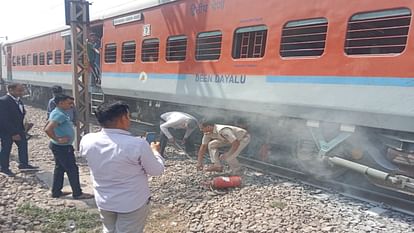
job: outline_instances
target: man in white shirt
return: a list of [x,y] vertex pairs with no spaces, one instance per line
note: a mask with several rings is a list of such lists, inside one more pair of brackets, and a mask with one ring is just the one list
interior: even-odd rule
[[100,213],[103,224],[103,232],[108,233],[117,232],[132,233],[143,232],[146,220],[149,213],[150,203],[150,191],[148,181],[148,176],[160,176],[164,171],[164,162],[159,153],[159,144],[153,143],[150,146],[145,139],[135,137],[128,132],[130,125],[129,109],[128,105],[118,102],[110,104],[106,104],[99,106],[95,113],[97,119],[102,128],[101,132],[87,134],[82,139],[80,143],[80,152],[81,156],[85,156],[89,165],[94,188],[95,200]]
[[[244,129],[238,127],[227,125],[222,125],[216,124],[210,121],[205,121],[201,123],[200,127],[203,133],[202,144],[200,147],[198,154],[198,160],[197,169],[202,171],[203,165],[204,155],[208,147],[209,154],[213,165],[204,170],[209,171],[215,171],[220,172],[224,170],[221,164],[220,160],[225,160],[229,164],[232,174],[238,175],[241,171],[241,166],[237,159],[237,157],[244,148],[249,144],[250,140],[250,136],[248,132]],[[225,147],[230,145],[230,149],[219,157],[219,148]]]
[[195,152],[194,140],[193,139],[195,130],[198,125],[196,118],[187,113],[179,112],[166,112],[160,116],[161,120],[160,127],[161,134],[160,136],[161,154],[164,158],[164,153],[166,145],[167,145],[168,141],[175,143],[175,139],[170,131],[171,129],[176,130],[181,130],[185,129],[185,133],[183,139],[185,148],[185,152],[190,155],[194,154]]

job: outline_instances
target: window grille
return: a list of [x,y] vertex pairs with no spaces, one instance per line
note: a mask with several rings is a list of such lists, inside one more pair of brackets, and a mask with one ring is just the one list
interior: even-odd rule
[[61,50],[55,50],[55,64],[59,65],[60,64],[62,63],[62,55]]
[[263,25],[259,26],[253,26],[240,28],[236,29],[234,36],[233,43],[233,50],[232,55],[234,59],[255,58],[260,58],[264,56],[266,47],[267,33],[267,27]]
[[411,17],[411,11],[406,8],[397,9],[360,13],[353,15],[348,23],[348,27],[345,45],[345,53],[349,55],[361,55],[384,54],[397,54],[403,52],[406,46]]
[[38,65],[38,54],[37,53],[33,53],[33,65]]
[[22,66],[26,66],[26,57],[27,56],[23,55],[21,57]]
[[327,34],[328,22],[326,18],[317,18],[315,19],[308,19],[291,21],[286,23],[282,31],[282,35],[280,49],[280,55],[283,57],[292,57],[315,56],[321,56],[324,52],[326,41]]
[[151,39],[147,39],[143,40],[142,45],[141,61],[144,62],[154,62],[158,61],[159,57],[159,39],[155,38]]
[[196,44],[196,60],[217,60],[220,58],[221,50],[222,39],[222,35],[221,31],[213,31],[211,32],[203,32],[198,34]]
[[26,62],[28,66],[31,66],[32,64],[31,54],[27,54],[27,61]]
[[45,54],[43,53],[39,53],[39,65],[45,65]]
[[71,62],[71,52],[73,51],[69,50],[65,50],[64,53],[64,64],[70,64]]
[[135,62],[136,54],[136,45],[135,41],[131,41],[127,42],[124,42],[122,45],[122,56],[121,58],[122,62]]
[[52,65],[53,63],[53,55],[51,51],[48,51],[46,55],[47,60],[46,61],[47,65]]
[[167,61],[184,61],[186,58],[187,41],[187,37],[185,36],[172,36],[167,39],[166,58]]
[[106,44],[105,47],[104,61],[107,63],[116,63],[116,61],[117,47],[115,43],[110,43],[112,44]]
[[21,57],[19,56],[17,56],[17,66],[20,66],[21,64]]

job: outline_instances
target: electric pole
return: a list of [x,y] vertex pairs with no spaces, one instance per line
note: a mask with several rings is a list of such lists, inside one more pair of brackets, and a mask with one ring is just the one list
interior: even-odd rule
[[71,26],[71,43],[72,49],[71,53],[72,71],[72,86],[73,96],[75,99],[75,103],[78,115],[76,126],[76,150],[79,150],[79,143],[82,135],[89,133],[89,117],[90,113],[89,106],[89,69],[88,71],[89,63],[87,53],[87,40],[89,20],[89,2],[82,0],[65,0],[65,8],[66,24]]

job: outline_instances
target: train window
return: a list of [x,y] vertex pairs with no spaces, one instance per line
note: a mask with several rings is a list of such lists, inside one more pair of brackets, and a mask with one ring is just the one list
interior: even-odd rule
[[371,12],[358,13],[352,16],[349,20],[345,45],[345,53],[349,55],[361,55],[384,54],[397,54],[403,52],[406,46],[411,17],[411,11],[406,8],[401,8],[399,9],[395,9]]
[[53,63],[53,53],[50,51],[48,51],[46,55],[46,61],[47,65],[52,65]]
[[143,40],[142,45],[141,61],[144,62],[153,62],[158,61],[159,57],[159,39],[155,38],[151,39],[147,39]]
[[19,56],[17,56],[17,66],[20,66],[21,64],[21,57]]
[[259,58],[263,57],[265,53],[267,34],[267,27],[263,25],[258,26],[254,26],[239,28],[235,30],[233,44],[233,49],[232,56],[234,59],[253,58]]
[[44,65],[45,63],[45,55],[42,51],[42,53],[39,53],[39,65]]
[[136,45],[135,41],[131,41],[127,42],[124,42],[122,45],[122,54],[121,61],[124,62],[135,62],[136,54]]
[[280,57],[291,57],[314,56],[319,56],[323,54],[325,48],[327,32],[328,22],[326,18],[317,18],[315,19],[309,19],[290,21],[285,24],[282,31],[282,35],[280,47]]
[[22,66],[26,66],[26,57],[27,56],[23,55],[21,57]]
[[28,66],[31,66],[32,64],[31,54],[27,54],[27,61],[26,62]]
[[55,50],[55,64],[59,65],[60,64],[62,63],[62,55],[61,50]]
[[107,63],[116,63],[116,61],[117,47],[115,43],[109,43],[111,44],[106,44],[105,47],[104,61]]
[[65,50],[64,53],[64,64],[70,64],[71,62],[71,50]]
[[222,32],[220,31],[213,31],[211,32],[203,32],[198,34],[196,44],[196,60],[218,60],[220,57],[221,52],[222,36]]
[[33,65],[38,65],[38,54],[37,53],[33,53]]
[[187,40],[187,36],[172,36],[167,39],[166,58],[167,61],[184,61],[186,58]]

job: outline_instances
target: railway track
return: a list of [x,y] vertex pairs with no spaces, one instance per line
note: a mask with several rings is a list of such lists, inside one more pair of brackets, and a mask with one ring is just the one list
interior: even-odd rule
[[411,196],[389,191],[385,191],[373,185],[368,185],[365,187],[349,184],[334,180],[322,180],[324,181],[317,180],[309,176],[308,174],[295,170],[244,157],[240,157],[239,159],[242,164],[246,167],[273,175],[291,180],[298,180],[303,183],[323,190],[331,192],[333,190],[344,196],[348,197],[380,206],[384,208],[389,209],[414,216],[414,198]]

